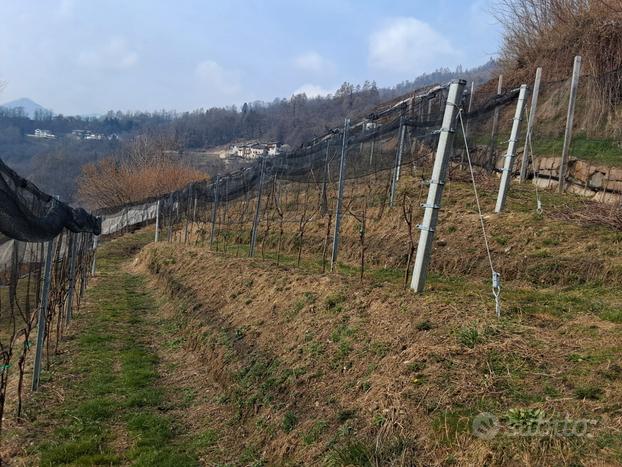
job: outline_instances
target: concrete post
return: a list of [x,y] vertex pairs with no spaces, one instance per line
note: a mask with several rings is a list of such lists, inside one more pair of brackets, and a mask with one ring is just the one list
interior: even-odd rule
[[100,236],[94,236],[93,241],[93,258],[91,268],[91,276],[95,277],[96,273],[96,253],[98,245],[99,237]]
[[340,162],[338,193],[335,214],[335,228],[333,240],[331,260],[331,272],[335,267],[337,262],[340,238],[341,213],[343,205],[343,197],[345,178],[347,147],[348,134],[350,122],[350,120],[346,117],[344,124]]
[[534,124],[535,123],[540,86],[542,74],[542,67],[537,67],[536,74],[532,96],[530,112],[527,127],[525,141],[520,173],[520,182],[524,182],[526,180],[527,176],[529,162],[529,158],[531,147],[530,143]]
[[35,353],[32,384],[32,392],[38,389],[40,381],[41,365],[44,346],[44,342],[46,326],[47,312],[51,277],[51,273],[54,251],[54,246],[55,240],[53,239],[47,242],[46,255],[44,269],[43,286],[40,305],[38,313],[37,334],[37,339]]
[[160,200],[158,200],[156,204],[156,214],[155,233],[155,237],[154,241],[157,243],[159,241],[160,235]]
[[520,91],[515,114],[507,152],[504,161],[504,165],[495,210],[496,213],[500,213],[504,208],[508,189],[509,189],[517,146],[519,139],[520,127],[527,95],[527,85],[522,85]]
[[424,290],[433,241],[446,177],[449,159],[453,149],[454,129],[455,119],[466,82],[462,80],[454,80],[450,85],[440,136],[431,177],[427,201],[423,206],[425,210],[422,224],[418,226],[421,232],[418,245],[411,284],[411,288],[419,293]]
[[577,95],[580,77],[582,60],[581,56],[576,56],[574,62],[570,96],[567,117],[567,121],[565,131],[564,142],[559,171],[559,191],[561,194],[564,190],[565,180],[569,156],[569,151],[572,139],[572,135]]
[[[498,124],[500,109],[498,105],[494,111],[492,126],[491,136],[491,140],[488,148],[487,169],[491,171],[495,169],[496,161],[496,150],[497,142]],[[503,90],[503,75],[500,75],[498,82],[497,95],[501,95]]]

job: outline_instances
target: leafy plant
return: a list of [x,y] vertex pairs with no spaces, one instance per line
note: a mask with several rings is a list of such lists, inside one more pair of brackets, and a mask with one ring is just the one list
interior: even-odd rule
[[545,418],[545,412],[541,409],[532,409],[512,408],[505,415],[505,419],[508,425],[515,429],[524,430],[538,425],[539,422]]
[[476,345],[482,341],[482,339],[477,328],[473,327],[468,327],[459,329],[458,336],[460,343],[470,348],[474,348]]

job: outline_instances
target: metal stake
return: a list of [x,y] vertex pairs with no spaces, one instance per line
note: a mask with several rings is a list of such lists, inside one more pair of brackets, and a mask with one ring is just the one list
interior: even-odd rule
[[260,165],[260,174],[258,194],[257,198],[255,214],[254,216],[251,234],[251,240],[249,250],[249,257],[253,257],[255,252],[256,239],[260,216],[261,196],[262,198],[263,182],[264,174],[265,158],[262,157]]
[[[475,84],[473,80],[471,83],[469,98],[469,101],[467,111],[467,113],[470,113],[472,109],[473,100],[474,96],[474,88]],[[468,140],[469,128],[469,120],[467,117],[465,133],[466,133],[465,136]]]
[[[329,175],[328,158],[329,160],[330,142],[330,137],[327,141],[325,158],[324,167],[324,171],[322,187],[320,203],[320,212],[322,216],[326,215],[328,210],[327,191],[327,187]],[[276,181],[276,175],[275,178]]]
[[[500,106],[496,106],[494,112],[492,126],[491,139],[489,144],[488,151],[487,169],[491,171],[495,169],[496,165],[496,160],[495,158],[497,142],[498,124],[500,110]],[[501,95],[503,88],[503,75],[500,75],[498,82],[497,95]]]
[[395,194],[397,190],[397,185],[399,180],[401,163],[402,158],[405,130],[404,120],[403,116],[400,117],[399,138],[399,144],[398,149],[396,155],[396,159],[390,193],[390,207],[393,207]]
[[538,100],[542,74],[542,67],[537,67],[536,74],[532,96],[530,112],[527,127],[520,174],[520,182],[524,182],[526,179],[528,170],[530,150],[530,141],[534,124],[535,123]]
[[496,203],[495,212],[500,213],[504,208],[508,189],[510,184],[518,140],[519,140],[520,126],[524,109],[527,93],[527,85],[522,85],[520,90],[510,138],[507,152],[505,157],[504,164],[497,201]]
[[[474,93],[474,88],[475,84],[474,81],[471,81],[468,106],[466,115],[470,114],[472,108]],[[465,145],[468,146],[468,142],[469,126],[470,121],[467,115],[466,123],[464,133],[464,138],[466,142]],[[464,166],[465,152],[468,151],[468,147],[465,147],[464,151],[462,152],[460,166],[461,169],[464,170]]]
[[455,122],[455,118],[466,83],[464,80],[455,80],[451,83],[445,109],[443,121],[430,182],[430,186],[426,204],[422,206],[425,208],[423,221],[419,228],[421,230],[414,267],[411,286],[418,294],[424,290],[435,231],[448,167],[449,158],[452,152],[454,136],[455,131],[453,126]]
[[69,259],[70,263],[69,278],[69,284],[67,293],[66,314],[66,323],[69,324],[72,318],[72,312],[73,298],[75,287],[75,283],[76,279],[75,274],[76,259],[77,239],[77,235],[69,233]]
[[212,204],[211,228],[210,239],[210,248],[212,245],[214,240],[215,234],[216,215],[218,207],[218,190],[221,177],[217,176],[214,186],[214,200]]
[[[373,164],[373,158],[375,146],[375,137],[371,142],[369,164],[370,168]],[[375,129],[374,130],[375,132]]]
[[574,115],[580,76],[582,59],[581,56],[575,56],[571,86],[571,91],[567,116],[567,121],[565,131],[564,142],[559,171],[559,191],[561,194],[564,190],[565,180],[567,169],[570,145],[572,140],[572,134],[574,119]]
[[54,246],[55,238],[47,242],[47,251],[45,263],[43,288],[41,298],[41,302],[38,315],[38,329],[34,363],[32,385],[32,392],[38,389],[40,382],[41,364],[44,345],[48,302],[51,278],[51,271],[54,252]]
[[331,272],[335,268],[338,256],[340,237],[341,214],[343,202],[343,196],[345,180],[346,159],[347,149],[348,132],[350,123],[350,119],[346,118],[344,124],[341,153],[340,162],[339,177],[338,194],[335,212],[335,230],[333,240],[331,260]]
[[192,187],[190,187],[189,190],[187,198],[187,204],[185,212],[185,216],[184,239],[184,244],[188,244],[189,232],[189,224],[190,220],[189,219],[189,215],[191,207],[192,197]]

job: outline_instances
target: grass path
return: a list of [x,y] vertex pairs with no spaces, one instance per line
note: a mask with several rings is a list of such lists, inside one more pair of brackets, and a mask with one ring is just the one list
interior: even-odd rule
[[181,421],[172,415],[176,408],[160,379],[158,354],[152,343],[160,331],[155,326],[156,301],[147,289],[145,277],[129,271],[127,262],[151,237],[141,234],[126,236],[103,245],[98,254],[98,276],[88,291],[86,307],[78,315],[71,334],[74,336],[47,384],[34,400],[36,410],[31,410],[33,420],[23,436],[27,438],[24,463],[33,463],[38,456],[41,465],[174,465],[178,467],[198,464],[196,447]]

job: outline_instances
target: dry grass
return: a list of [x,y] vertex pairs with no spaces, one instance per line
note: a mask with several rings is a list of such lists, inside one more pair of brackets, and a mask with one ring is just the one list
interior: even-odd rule
[[[616,372],[621,344],[620,325],[602,321],[580,306],[562,318],[541,310],[529,313],[515,311],[499,322],[495,318],[485,285],[456,278],[434,280],[431,293],[419,297],[402,291],[394,285],[332,275],[316,275],[256,260],[226,258],[201,248],[163,245],[149,247],[141,256],[141,263],[165,286],[179,308],[178,314],[186,348],[203,356],[205,366],[197,375],[219,383],[221,393],[216,396],[228,417],[215,428],[231,443],[229,461],[251,447],[266,462],[324,462],[358,454],[382,465],[448,462],[453,461],[461,465],[526,463],[535,465],[612,462],[620,461],[620,441],[603,450],[599,445],[610,433],[620,433],[619,408],[621,381]],[[540,408],[550,415],[597,418],[596,440],[571,438],[519,439],[500,437],[490,442],[474,438],[469,430],[472,417],[483,410],[501,414],[518,407]],[[593,387],[601,388],[596,400],[578,400],[575,394]],[[242,442],[233,443],[232,431],[246,433]],[[290,430],[283,429],[284,420],[296,420]],[[508,311],[520,301],[506,298]],[[538,307],[538,293],[526,300]]]
[[[175,341],[188,352],[184,374],[192,374],[191,379],[170,375],[196,393],[209,393],[190,413],[197,427],[209,426],[218,433],[219,442],[206,458],[210,463],[231,461],[347,465],[482,465],[602,465],[622,462],[620,403],[622,334],[620,308],[620,232],[604,221],[593,225],[605,212],[575,197],[543,192],[544,215],[536,214],[533,187],[513,185],[506,215],[485,215],[495,263],[503,278],[503,319],[495,319],[487,265],[471,187],[459,171],[448,184],[433,256],[432,275],[426,295],[417,296],[401,288],[408,234],[401,205],[383,209],[372,200],[382,200],[382,181],[360,181],[347,189],[349,211],[370,200],[366,236],[366,272],[362,282],[358,278],[360,221],[353,215],[344,216],[339,274],[321,274],[321,254],[328,218],[319,217],[307,226],[300,267],[295,267],[299,244],[296,222],[286,223],[279,267],[275,264],[278,224],[266,235],[262,226],[256,255],[264,248],[265,260],[232,257],[247,252],[234,239],[246,241],[250,224],[233,222],[242,206],[230,205],[217,232],[214,254],[201,245],[206,226],[191,227],[188,245],[165,243],[148,247],[140,256],[140,263],[166,291],[174,308],[168,318],[176,321]],[[529,414],[541,409],[548,417],[597,420],[591,438],[554,436],[523,438],[500,436],[490,441],[473,437],[470,424],[478,413],[487,411],[508,418],[515,408]],[[316,199],[290,184],[284,205],[293,220],[304,210],[303,199]],[[397,199],[417,206],[420,187],[406,170]],[[493,178],[477,177],[485,212],[491,212],[498,182]],[[183,227],[174,237],[183,240]]]
[[587,75],[581,98],[584,102],[584,122],[588,129],[598,128],[610,135],[620,135],[619,110],[622,81],[621,77],[622,57],[622,10],[617,0],[498,0],[497,5],[497,15],[505,29],[502,53],[502,68],[510,86],[532,81],[536,67],[544,67],[544,81],[552,82],[569,78],[574,57],[580,54],[583,58],[583,75]]
[[[540,193],[545,211],[541,216],[536,213],[536,194],[533,186],[513,184],[506,214],[485,214],[485,222],[496,270],[501,273],[504,281],[517,280],[534,285],[574,285],[622,281],[622,264],[620,252],[622,238],[617,230],[620,208],[585,201],[573,195],[559,195],[546,191]],[[404,216],[404,206],[412,206],[415,225],[420,221],[423,211],[417,208],[424,200],[426,188],[420,186],[419,181],[428,168],[417,168],[417,175],[404,171],[394,209],[382,207],[384,180],[360,180],[348,187],[346,204],[354,214],[360,213],[367,202],[365,233],[365,267],[371,271],[385,268],[391,276],[405,274],[409,250],[409,228]],[[468,275],[488,279],[490,272],[472,187],[465,173],[455,170],[444,197],[431,267],[432,272],[440,274]],[[241,201],[227,207],[227,219],[220,215],[213,249],[245,255],[246,246],[251,228],[249,215],[240,223]],[[283,225],[284,234],[280,241],[282,255],[297,256],[301,244],[298,220],[303,212],[306,186],[293,184],[288,187],[288,199],[280,202],[286,206],[286,220]],[[334,219],[317,213],[305,227],[302,249],[303,258],[320,271],[328,227],[333,228]],[[360,218],[347,212],[343,218],[339,260],[344,270],[361,268]],[[263,207],[261,226],[258,233],[257,254],[275,259],[279,243],[279,219],[272,204]],[[479,174],[477,181],[485,213],[493,211],[498,185],[498,178]],[[204,245],[209,238],[210,224],[199,224],[190,235],[191,240]],[[313,187],[308,198],[315,205],[320,194]],[[252,199],[245,209],[250,213],[255,203]],[[183,238],[183,227],[176,237]]]

